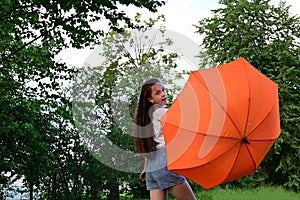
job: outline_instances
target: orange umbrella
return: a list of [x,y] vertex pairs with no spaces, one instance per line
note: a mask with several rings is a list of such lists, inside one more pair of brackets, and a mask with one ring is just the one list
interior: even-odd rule
[[184,87],[172,105],[160,121],[163,128],[166,145],[168,169],[182,175],[208,189],[223,183],[245,176],[254,172],[280,134],[279,106],[278,99],[278,85],[272,81],[258,71],[243,58],[240,58],[232,62],[213,68],[191,72],[188,80]]

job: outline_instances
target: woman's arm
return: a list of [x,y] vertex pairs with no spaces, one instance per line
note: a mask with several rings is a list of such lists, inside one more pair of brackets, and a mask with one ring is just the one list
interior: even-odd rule
[[142,172],[140,174],[140,176],[139,176],[142,181],[145,181],[146,179],[146,170],[148,162],[147,156],[146,158],[145,156],[144,164],[144,168]]

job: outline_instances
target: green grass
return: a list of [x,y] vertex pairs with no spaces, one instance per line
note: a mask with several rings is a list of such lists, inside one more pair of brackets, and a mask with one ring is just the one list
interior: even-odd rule
[[[219,188],[208,190],[194,191],[196,196],[197,200],[300,200],[300,193],[296,193],[291,191],[288,191],[280,187],[266,187],[268,186],[254,189],[223,189]],[[169,200],[174,200],[173,196],[169,194]],[[128,200],[132,198],[130,198],[124,198],[121,200]]]
[[197,198],[197,200],[300,200],[300,194],[289,191],[284,190],[283,188],[277,187],[260,187],[262,188],[252,189],[247,189],[249,190],[243,189],[214,189],[206,191],[196,192],[195,194]]

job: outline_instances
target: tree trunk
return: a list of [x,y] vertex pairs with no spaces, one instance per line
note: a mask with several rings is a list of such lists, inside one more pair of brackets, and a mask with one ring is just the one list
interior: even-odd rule
[[108,196],[108,200],[119,200],[119,185],[118,178],[118,174],[117,171],[111,179],[111,183],[110,181],[111,186],[110,188],[110,192]]
[[[263,175],[265,172],[265,167],[266,167],[264,162],[262,160],[261,165],[260,173],[263,177]],[[265,178],[261,181],[260,185],[263,186],[265,186],[265,181],[266,183]]]
[[30,191],[29,196],[30,196],[29,199],[32,200],[33,200],[33,186],[34,186],[32,182],[29,182],[29,193]]

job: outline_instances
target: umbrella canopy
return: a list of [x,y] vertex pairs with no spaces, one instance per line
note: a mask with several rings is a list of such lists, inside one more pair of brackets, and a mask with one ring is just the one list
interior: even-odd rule
[[278,85],[269,79],[257,70],[242,57],[232,62],[213,68],[191,72],[189,79],[176,99],[164,116],[160,120],[164,134],[166,145],[168,169],[182,175],[208,189],[223,183],[245,176],[254,172],[280,134],[279,106],[278,99]]

